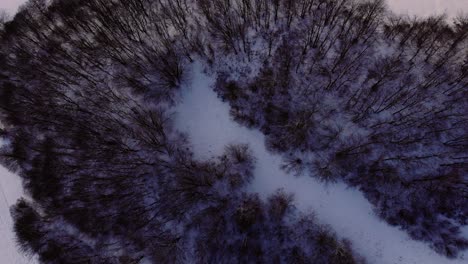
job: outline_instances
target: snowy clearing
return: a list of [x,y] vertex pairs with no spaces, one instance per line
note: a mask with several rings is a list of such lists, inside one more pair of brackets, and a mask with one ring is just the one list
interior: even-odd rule
[[259,132],[240,126],[230,118],[228,104],[222,102],[211,88],[214,82],[214,78],[209,76],[203,72],[203,66],[199,63],[193,63],[191,70],[191,81],[183,89],[183,96],[182,101],[175,109],[175,124],[178,129],[188,134],[197,158],[203,159],[221,154],[226,144],[233,143],[248,143],[257,160],[254,179],[250,187],[253,192],[258,192],[262,197],[266,197],[276,190],[282,188],[287,192],[294,193],[297,208],[304,212],[311,210],[315,212],[318,220],[331,226],[340,237],[349,239],[353,244],[354,249],[365,257],[370,263],[395,264],[393,263],[418,264],[467,263],[468,252],[464,252],[458,259],[451,260],[437,254],[424,243],[412,240],[406,233],[379,220],[373,213],[371,204],[365,199],[361,192],[348,188],[342,183],[326,185],[307,176],[296,177],[288,174],[280,169],[281,161],[280,156],[269,153],[264,147],[264,136]]

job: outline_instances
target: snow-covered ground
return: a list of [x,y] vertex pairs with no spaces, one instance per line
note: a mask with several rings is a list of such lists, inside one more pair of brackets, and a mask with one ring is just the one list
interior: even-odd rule
[[[455,15],[459,12],[463,10],[466,12],[468,11],[468,0],[386,0],[390,8],[396,12],[405,14],[418,15],[425,16],[433,14],[438,14],[442,12],[445,12],[451,16]],[[0,0],[0,9],[4,9],[11,15],[15,14],[17,10],[20,5],[26,2],[26,0]]]
[[[355,191],[346,189],[344,185],[333,185],[328,188],[307,177],[295,178],[277,169],[281,158],[267,153],[263,145],[263,137],[259,132],[250,130],[240,127],[228,118],[228,106],[221,103],[207,85],[211,80],[202,75],[198,75],[192,86],[198,89],[186,92],[183,104],[179,108],[180,112],[178,122],[184,122],[179,126],[189,132],[197,152],[201,156],[209,156],[220,152],[225,143],[232,141],[248,142],[254,150],[258,158],[257,171],[258,176],[252,186],[254,190],[261,191],[265,194],[279,187],[283,187],[287,190],[297,190],[296,199],[300,209],[313,208],[318,214],[319,219],[332,225],[335,230],[343,236],[353,239],[356,249],[365,253],[369,260],[377,260],[377,263],[467,263],[468,260],[461,260],[449,261],[436,255],[422,243],[410,241],[404,233],[388,226],[373,216],[371,207],[361,194]],[[9,206],[15,202],[23,193],[19,178],[0,166],[0,189],[1,193],[0,204],[0,264],[34,263],[18,253],[15,247],[12,230],[12,220],[9,213]],[[446,12],[451,16],[456,16],[460,11],[468,12],[468,0],[387,0],[389,7],[397,13],[415,15],[428,15],[436,13]],[[0,9],[4,9],[12,16],[16,13],[17,7],[27,0],[0,0]],[[468,237],[468,228],[464,229]]]
[[2,9],[6,11],[10,16],[13,16],[17,11],[19,6],[25,3],[28,0],[0,0],[0,9]]
[[[10,206],[14,204],[23,194],[23,191],[20,178],[0,165],[0,264],[24,264],[33,263],[36,262],[18,252],[15,242],[13,230],[13,221],[10,215],[9,210]],[[0,139],[0,147],[2,143]]]
[[191,79],[183,90],[183,99],[176,108],[174,113],[176,127],[189,135],[196,157],[203,159],[221,154],[226,144],[233,143],[248,143],[257,159],[254,182],[250,185],[251,191],[258,192],[264,197],[272,193],[279,188],[283,188],[287,192],[294,193],[297,207],[302,211],[314,210],[319,221],[329,224],[340,237],[349,239],[353,243],[353,247],[371,263],[392,264],[398,263],[407,264],[457,264],[468,263],[468,251],[455,260],[450,260],[435,253],[425,243],[411,240],[406,233],[379,220],[373,213],[371,204],[366,200],[361,192],[348,188],[342,183],[326,185],[310,177],[304,175],[297,177],[289,175],[280,169],[281,158],[268,152],[264,145],[264,136],[258,131],[242,127],[232,120],[229,114],[229,106],[219,99],[211,87],[215,80],[203,72],[201,64],[196,62],[192,67]]
[[435,15],[445,13],[450,17],[454,17],[461,13],[468,13],[468,0],[386,0],[388,7],[396,13],[401,14],[424,16]]

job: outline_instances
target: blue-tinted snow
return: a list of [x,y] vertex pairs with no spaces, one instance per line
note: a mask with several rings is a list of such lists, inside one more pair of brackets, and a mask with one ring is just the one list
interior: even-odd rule
[[249,188],[253,192],[258,192],[264,198],[280,188],[295,195],[295,201],[299,210],[306,212],[310,210],[314,211],[318,220],[331,226],[339,237],[349,239],[353,244],[353,248],[371,263],[393,264],[397,263],[408,264],[457,264],[468,263],[468,252],[464,252],[458,259],[451,260],[435,253],[426,243],[412,240],[405,232],[391,226],[377,218],[373,212],[372,206],[359,191],[347,188],[344,183],[331,184],[327,185],[307,176],[302,175],[298,177],[288,174],[280,169],[282,161],[280,157],[269,153],[264,147],[264,137],[260,132],[243,127],[234,122],[229,115],[229,106],[221,101],[212,89],[214,78],[204,73],[202,63],[194,63],[191,67],[191,77],[182,91],[183,95],[182,101],[175,109],[175,124],[178,129],[188,134],[196,157],[204,159],[218,155],[223,152],[225,145],[232,143],[248,143],[257,160],[254,180]]

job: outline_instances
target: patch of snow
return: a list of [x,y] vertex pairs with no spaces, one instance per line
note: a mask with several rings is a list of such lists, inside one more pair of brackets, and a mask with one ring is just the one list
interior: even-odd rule
[[468,0],[386,0],[388,7],[396,13],[400,14],[404,14],[412,16],[416,15],[418,16],[422,16],[439,15],[445,13],[449,17],[455,17],[463,12],[468,13]]
[[9,208],[23,195],[23,191],[20,178],[15,174],[10,172],[4,167],[0,166],[0,264],[23,264],[36,263],[35,259],[24,256],[18,250],[15,240],[15,235],[13,231],[13,220],[10,214]]
[[[24,264],[37,263],[36,259],[22,255],[18,250],[15,239],[15,235],[13,231],[13,220],[9,211],[11,206],[22,196],[24,196],[24,192],[22,187],[21,180],[19,177],[2,166],[0,166],[0,264]],[[5,143],[0,138],[0,147]]]
[[467,239],[468,239],[468,225],[464,225],[466,226],[461,227],[461,232],[463,236]]
[[15,15],[18,10],[19,6],[25,3],[28,0],[1,0],[0,3],[0,11],[1,9],[5,10],[12,18]]
[[223,103],[212,89],[215,79],[206,74],[201,63],[194,63],[191,68],[192,73],[191,80],[182,90],[182,101],[175,109],[175,127],[188,134],[196,157],[202,159],[210,158],[219,155],[223,152],[225,145],[232,143],[248,143],[257,160],[254,180],[249,187],[251,192],[257,192],[264,198],[268,196],[281,187],[287,192],[295,194],[295,203],[298,209],[304,212],[311,210],[315,213],[318,220],[331,226],[339,237],[349,239],[353,244],[353,248],[371,263],[392,264],[398,263],[405,264],[457,264],[468,263],[468,252],[464,252],[458,259],[451,260],[434,252],[426,243],[413,240],[403,231],[384,222],[375,216],[372,205],[368,202],[360,191],[348,188],[344,183],[330,184],[325,184],[305,175],[296,177],[281,170],[282,158],[267,151],[264,144],[264,136],[258,131],[242,127],[232,120],[229,114],[229,107],[227,103]]

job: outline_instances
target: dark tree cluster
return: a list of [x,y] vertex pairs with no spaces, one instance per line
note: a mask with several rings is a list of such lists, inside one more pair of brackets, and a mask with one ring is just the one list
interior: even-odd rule
[[[283,6],[279,7],[277,1],[239,2],[233,3],[236,7],[243,3],[250,7],[235,15],[229,1],[147,0],[30,0],[10,22],[2,22],[0,29],[0,119],[2,123],[1,137],[7,142],[0,150],[1,162],[10,169],[19,171],[29,198],[20,200],[11,208],[18,244],[24,252],[37,255],[42,263],[323,263],[347,264],[364,262],[351,249],[349,242],[340,240],[325,226],[315,221],[312,215],[302,214],[294,209],[293,196],[280,190],[265,200],[245,189],[253,175],[255,160],[246,145],[229,145],[221,156],[208,160],[195,160],[186,138],[173,127],[168,111],[173,104],[180,84],[184,82],[184,65],[199,57],[215,63],[214,54],[236,54],[254,60],[249,24],[262,29],[268,21],[283,21]],[[266,19],[261,8],[268,3],[273,17]],[[218,12],[231,13],[234,17],[223,20]],[[257,17],[249,17],[255,9]]]
[[230,103],[233,117],[246,126],[258,128],[266,135],[269,149],[284,154],[284,169],[297,173],[305,172],[324,181],[343,181],[362,190],[375,207],[378,214],[390,224],[402,227],[415,239],[429,241],[437,252],[453,257],[461,250],[468,248],[468,241],[460,235],[459,226],[468,224],[468,37],[468,17],[457,17],[449,24],[443,16],[420,19],[396,16],[387,11],[384,2],[379,0],[354,1],[350,0],[301,0],[273,1],[225,0],[216,5],[200,5],[203,12],[219,16],[206,15],[205,22],[210,33],[217,40],[208,59],[218,76],[215,88],[221,98]]

